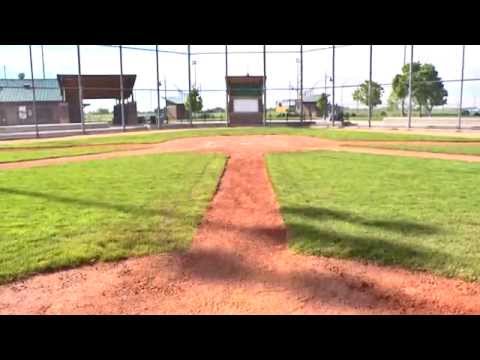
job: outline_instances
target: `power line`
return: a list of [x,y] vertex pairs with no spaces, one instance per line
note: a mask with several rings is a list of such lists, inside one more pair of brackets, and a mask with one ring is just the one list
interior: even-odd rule
[[[462,79],[446,79],[444,80],[429,80],[415,81],[416,84],[425,83],[437,83],[444,82],[442,83],[461,82]],[[83,87],[84,90],[118,90],[120,87]],[[349,84],[335,85],[335,88],[345,88],[358,87],[364,83]],[[124,87],[124,90],[147,91],[156,91],[156,88],[128,88]],[[291,90],[293,87],[276,87],[272,88],[267,88],[267,90],[276,91]],[[37,86],[36,84],[35,89],[56,90],[60,89],[58,87],[44,86]],[[226,89],[202,89],[201,92],[224,92]],[[188,92],[188,89],[174,88],[176,89],[166,89],[166,91],[173,92]],[[2,85],[2,88],[24,89],[26,87],[22,86]],[[480,81],[480,78],[465,78],[463,80],[464,82],[471,81]],[[311,90],[324,89],[324,86],[316,86],[308,88]],[[69,90],[77,90],[79,87],[64,87],[64,89]],[[379,85],[384,86],[392,86],[392,83],[379,83]],[[17,81],[16,79],[13,81]]]
[[[268,54],[300,54],[299,50],[269,50],[265,52]],[[198,52],[191,52],[191,56],[202,55],[224,55],[224,51],[202,51]],[[263,50],[245,50],[243,51],[229,51],[229,54],[263,54]],[[155,52],[156,50],[152,48],[148,48],[128,46],[123,46],[122,44],[122,48],[125,49],[141,51]],[[158,51],[160,53],[168,53],[187,56],[188,52],[177,51],[173,50],[164,50],[159,48]],[[304,52],[313,52],[327,50],[332,49],[332,45],[327,47],[323,47],[304,50]],[[97,45],[95,46],[110,47],[118,47],[121,45]],[[339,45],[335,47],[337,48],[349,47],[357,45]]]

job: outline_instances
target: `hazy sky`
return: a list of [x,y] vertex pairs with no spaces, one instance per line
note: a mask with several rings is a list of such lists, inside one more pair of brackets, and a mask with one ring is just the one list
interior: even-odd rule
[[[191,52],[221,52],[221,54],[192,55],[191,60],[197,62],[192,68],[192,85],[196,81],[201,90],[205,108],[224,107],[225,97],[225,61],[223,45],[191,45]],[[123,70],[125,74],[136,74],[135,95],[139,110],[150,110],[156,107],[156,64],[154,51],[123,49]],[[296,92],[287,89],[297,84],[299,66],[296,59],[300,57],[300,53],[289,53],[277,54],[267,54],[267,88],[274,89],[267,92],[268,107],[274,106],[275,102],[294,97]],[[369,45],[340,46],[336,51],[335,77],[336,85],[356,85],[368,79],[369,69]],[[443,79],[459,79],[461,75],[461,45],[416,45],[414,49],[414,60],[434,64]],[[330,45],[304,45],[304,89],[308,91],[315,86],[314,94],[323,92],[325,74],[332,75],[332,49],[310,51],[319,48],[327,47]],[[117,47],[81,45],[81,62],[83,74],[116,74],[120,73],[119,51]],[[399,73],[404,61],[404,45],[375,45],[373,49],[373,80],[380,83],[390,83],[395,74]],[[44,45],[46,78],[55,78],[57,74],[76,74],[78,70],[76,45]],[[162,107],[163,105],[163,83],[166,78],[168,89],[188,89],[188,61],[185,55],[166,53],[159,53],[159,71],[162,84]],[[0,45],[0,77],[4,78],[4,65],[7,78],[16,78],[18,73],[23,72],[30,78],[29,49],[24,45]],[[263,54],[230,54],[228,60],[230,75],[263,75]],[[465,62],[465,78],[480,78],[480,46],[469,45],[466,49]],[[464,84],[464,106],[480,106],[480,81],[469,81]],[[336,102],[348,106],[357,106],[352,99],[353,88],[336,88]],[[449,93],[448,106],[458,106],[460,83],[444,83]],[[34,67],[35,78],[42,78],[41,48],[37,44],[33,47]],[[242,51],[262,51],[262,45],[229,45],[229,52]],[[299,45],[267,45],[267,51],[299,51]],[[90,109],[113,106],[113,101],[85,100],[92,105]],[[187,52],[187,45],[159,45],[160,49],[165,50]],[[383,104],[391,92],[391,86],[384,86]],[[128,45],[132,47],[155,49],[154,45]],[[169,92],[169,96],[176,97],[181,94],[176,92]],[[407,46],[407,63],[410,58],[410,47]],[[286,90],[273,90],[281,87]]]

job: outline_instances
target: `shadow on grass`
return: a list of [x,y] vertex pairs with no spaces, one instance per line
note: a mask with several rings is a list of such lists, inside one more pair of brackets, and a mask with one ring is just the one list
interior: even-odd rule
[[173,213],[165,210],[158,210],[140,206],[115,204],[106,202],[67,197],[53,194],[48,194],[39,192],[15,189],[0,188],[0,194],[2,193],[12,195],[19,195],[42,199],[50,201],[78,206],[91,207],[116,211],[140,216],[143,215],[156,216],[161,215],[167,217],[172,217]]
[[[340,232],[322,226],[321,220],[337,220],[357,224],[364,225],[395,232],[406,237],[412,238],[441,233],[441,229],[433,226],[406,221],[368,219],[343,211],[333,210],[315,207],[287,207],[281,210],[287,217],[287,226],[289,230],[289,242],[300,250],[311,254],[368,260],[387,265],[399,265],[413,269],[441,271],[446,269],[449,265],[460,261],[453,256],[439,250],[425,247],[421,243],[421,239],[417,238],[415,244],[409,244],[398,240],[398,234],[396,238]],[[321,222],[314,224],[297,220],[288,220],[288,215],[305,216]]]
[[281,212],[285,214],[290,214],[308,217],[317,220],[339,220],[351,223],[384,229],[385,230],[406,234],[410,234],[425,235],[439,233],[440,229],[434,226],[402,220],[368,219],[346,211],[335,210],[319,207],[309,206],[307,207],[282,207]]

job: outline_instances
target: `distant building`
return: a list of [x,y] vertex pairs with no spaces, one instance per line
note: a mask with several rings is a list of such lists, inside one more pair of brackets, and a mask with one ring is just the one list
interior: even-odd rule
[[[303,99],[303,106],[304,116],[307,118],[316,117],[321,116],[321,115],[317,106],[317,102],[320,98],[320,95],[310,95],[308,96],[304,96]],[[301,113],[300,99],[298,99],[295,103],[296,112]]]
[[[78,75],[57,75],[57,79],[34,79],[36,116],[38,124],[75,123],[81,123],[81,107],[86,107],[84,103],[80,105],[78,80]],[[31,125],[35,123],[33,108],[33,92],[31,79],[6,79],[0,81],[0,125]],[[120,75],[81,75],[82,91],[82,99],[116,99],[117,103],[114,108],[113,124],[121,124],[120,102],[122,97],[120,83]],[[122,75],[125,124],[138,124],[136,105],[133,98],[133,91],[136,75]]]
[[[122,125],[121,114],[121,100],[123,95],[125,123],[127,125],[134,125],[138,124],[138,117],[136,104],[133,98],[133,90],[136,78],[136,75],[130,75],[124,74],[122,77],[122,85],[120,81],[120,75],[114,74],[103,75],[81,75],[82,93],[83,100],[90,99],[116,99],[116,104],[113,110],[113,125]],[[81,122],[79,99],[78,75],[73,74],[71,75],[57,75],[58,80],[64,99],[69,104],[69,112],[70,122],[75,123]],[[123,94],[121,90],[123,86]]]
[[[31,125],[35,123],[33,113],[33,96],[32,83],[31,79],[2,79],[0,82],[0,126],[13,125]],[[68,104],[65,102],[59,85],[57,79],[35,79],[36,115],[38,124],[55,123],[69,123]]]
[[247,73],[247,76],[226,76],[227,89],[229,122],[231,126],[254,125],[262,125],[264,115],[263,92],[265,81],[266,80],[264,76],[249,76]]
[[168,98],[166,99],[167,107],[167,119],[170,120],[182,120],[187,118],[187,113],[184,101],[180,98]]

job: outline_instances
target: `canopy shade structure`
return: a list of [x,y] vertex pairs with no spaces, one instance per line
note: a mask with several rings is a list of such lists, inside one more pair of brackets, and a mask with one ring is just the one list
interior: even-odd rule
[[264,80],[266,79],[262,76],[229,76],[226,78],[227,84],[227,89],[228,93],[232,96],[244,96],[251,97],[261,96],[263,92]]
[[265,80],[265,76],[251,76],[247,74],[246,76],[226,76],[227,90],[227,97],[229,126],[244,126],[261,125],[263,122],[264,114],[264,106],[262,96],[264,92]]
[[[81,75],[82,95],[82,99],[115,99],[120,101],[122,97],[121,90],[120,74],[110,74],[108,75]],[[62,95],[69,106],[69,113],[70,121],[76,123],[81,122],[81,107],[79,103],[79,74],[72,75],[58,74],[57,78],[61,89]],[[132,97],[134,84],[136,79],[136,75],[122,75],[123,89],[123,97],[124,101]]]
[[[120,75],[113,74],[115,75],[81,75],[82,95],[84,99],[120,99],[121,97]],[[72,96],[78,96],[78,75],[69,75],[59,74],[57,77],[61,88],[64,93],[66,98]],[[136,77],[136,75],[123,75],[123,98],[126,99],[132,95]]]

